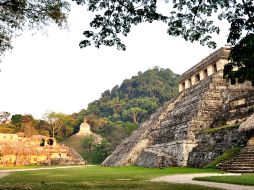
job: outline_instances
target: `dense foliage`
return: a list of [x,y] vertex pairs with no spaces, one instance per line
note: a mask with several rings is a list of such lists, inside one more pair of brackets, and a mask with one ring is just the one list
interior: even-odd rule
[[78,124],[77,120],[73,117],[75,116],[68,115],[61,113],[50,112],[45,114],[45,120],[40,120],[34,119],[32,115],[29,115],[15,114],[10,117],[10,113],[6,112],[1,112],[0,114],[0,118],[4,116],[8,115],[8,117],[0,122],[0,133],[15,133],[20,132],[24,133],[28,138],[32,135],[37,135],[37,134],[54,137],[59,140],[62,140],[72,135],[74,130]]
[[216,25],[212,16],[216,16],[220,20],[226,20],[231,24],[228,42],[233,44],[243,35],[243,31],[253,31],[253,13],[254,13],[252,0],[244,0],[240,1],[230,0],[210,0],[206,1],[198,0],[181,0],[165,1],[168,5],[169,9],[168,14],[162,14],[157,10],[158,2],[159,1],[155,0],[146,1],[148,0],[99,0],[95,1],[91,0],[73,0],[80,4],[86,4],[89,11],[96,12],[98,13],[89,25],[94,29],[83,32],[86,38],[79,46],[84,47],[94,42],[95,46],[105,45],[109,46],[116,45],[118,48],[125,49],[125,45],[121,43],[120,35],[126,36],[130,31],[132,26],[143,22],[164,21],[168,26],[168,31],[169,35],[178,36],[182,36],[185,40],[194,41],[199,41],[203,45],[207,45],[215,48],[216,44],[212,39],[211,33],[220,33],[220,28]]
[[230,62],[224,66],[224,75],[228,78],[230,79],[232,84],[235,84],[236,82],[241,83],[245,82],[247,80],[252,82],[252,85],[254,85],[254,33],[250,33],[252,34],[249,34],[244,38],[232,49],[230,57]]
[[[149,117],[158,108],[165,102],[176,95],[178,91],[177,84],[180,75],[175,74],[169,69],[161,69],[156,67],[143,72],[139,72],[138,75],[134,76],[130,79],[124,80],[121,85],[118,85],[109,90],[104,91],[99,99],[89,104],[87,110],[82,110],[78,113],[74,114],[79,121],[82,122],[85,115],[87,121],[91,126],[92,131],[102,136],[104,140],[100,151],[106,152],[102,155],[107,155],[114,150],[119,143],[125,138],[130,135],[133,130],[137,129],[138,125]],[[98,150],[98,148],[91,147],[90,152]]]
[[85,114],[92,114],[98,117],[107,117],[111,121],[120,121],[136,123],[137,124],[145,120],[151,114],[160,106],[166,101],[176,95],[177,91],[177,82],[180,76],[175,74],[169,69],[161,69],[156,67],[147,71],[143,73],[139,72],[137,76],[132,77],[131,79],[126,79],[119,87],[118,85],[109,90],[103,92],[100,99],[93,102],[89,104]]
[[[254,69],[253,57],[254,47],[253,43],[254,35],[254,4],[253,0],[209,0],[205,1],[201,0],[172,0],[174,1],[164,0],[168,4],[169,10],[167,14],[160,13],[157,8],[158,4],[158,0],[73,0],[78,4],[87,5],[89,11],[97,13],[94,18],[90,23],[92,30],[87,30],[83,32],[85,39],[80,42],[80,48],[89,46],[93,43],[98,49],[101,45],[114,46],[125,51],[126,47],[122,42],[121,38],[128,35],[132,26],[145,22],[161,21],[168,25],[168,34],[172,36],[180,36],[189,41],[199,41],[200,44],[215,48],[216,44],[212,39],[212,33],[220,33],[220,29],[216,24],[215,20],[225,20],[230,24],[227,42],[233,46],[229,64],[226,66],[224,76],[230,78],[233,84],[237,79],[240,83],[249,80],[254,84],[253,67]],[[69,3],[65,0],[57,0],[53,1],[47,0],[40,0],[36,1],[30,0],[0,0],[0,57],[4,51],[11,48],[11,41],[13,37],[18,35],[22,30],[29,28],[35,28],[40,29],[52,22],[62,26],[66,21],[67,14],[69,10]]]
[[[230,58],[230,62],[225,70],[225,76],[231,79],[233,83],[237,79],[241,82],[248,80],[254,82],[253,70],[254,66],[253,59],[254,46],[253,42],[254,36],[254,4],[253,0],[209,0],[205,1],[201,0],[172,0],[174,1],[165,0],[169,7],[168,14],[162,14],[157,10],[158,0],[73,0],[80,4],[86,4],[89,11],[98,13],[90,23],[92,29],[84,31],[85,39],[80,42],[80,48],[89,46],[93,44],[98,48],[102,45],[111,46],[116,46],[118,49],[125,50],[126,46],[122,43],[121,38],[128,35],[132,26],[145,22],[161,21],[168,25],[168,34],[172,36],[181,36],[187,41],[198,41],[203,45],[214,48],[216,47],[216,43],[212,40],[212,34],[215,33],[219,34],[220,29],[215,20],[226,20],[230,25],[227,42],[234,47]],[[239,49],[241,54],[237,55],[239,51]]]
[[69,10],[69,3],[64,0],[53,0],[55,1],[47,0],[36,0],[38,1],[30,0],[0,0],[0,56],[8,49],[12,48],[11,42],[13,37],[17,36],[22,31],[26,29],[31,29],[35,28],[37,29],[41,29],[51,23],[56,23],[59,27],[63,26],[66,22],[67,14]]

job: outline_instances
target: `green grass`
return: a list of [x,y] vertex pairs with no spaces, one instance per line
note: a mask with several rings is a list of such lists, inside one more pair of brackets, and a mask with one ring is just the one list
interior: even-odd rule
[[234,147],[230,149],[225,151],[223,154],[219,156],[205,167],[208,168],[216,168],[216,165],[222,162],[223,161],[230,160],[230,159],[238,154],[239,154],[239,153],[241,149],[240,147]]
[[213,128],[208,128],[200,131],[200,134],[204,134],[215,133],[221,130],[225,129],[234,128],[238,128],[239,126],[239,124],[232,124],[230,125],[224,125],[219,127]]
[[211,190],[216,188],[211,188],[193,185],[149,182],[148,180],[160,176],[174,174],[199,173],[216,172],[220,172],[219,170],[209,169],[186,168],[176,167],[161,169],[156,168],[128,167],[114,167],[88,166],[82,168],[60,169],[19,172],[15,172],[10,175],[5,177],[0,180],[0,190],[4,185],[6,190],[23,190],[27,189],[40,190],[71,190],[90,189],[97,190],[101,189],[110,190],[114,190],[118,189],[125,190],[192,190]]
[[[242,174],[244,175],[236,176],[218,176],[206,177],[202,177],[194,178],[195,180],[204,181],[214,182],[225,183],[235,184],[242,185],[247,185],[254,186],[254,174]],[[254,187],[253,188],[254,190]]]

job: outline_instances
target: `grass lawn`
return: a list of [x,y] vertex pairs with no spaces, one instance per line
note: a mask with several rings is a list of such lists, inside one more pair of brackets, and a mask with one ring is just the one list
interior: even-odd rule
[[164,175],[187,173],[196,173],[219,172],[218,170],[210,169],[206,169],[184,168],[178,167],[162,169],[155,168],[129,167],[117,167],[85,166],[86,167],[80,168],[45,170],[19,172],[15,172],[10,175],[0,179],[0,189],[13,190],[70,190],[89,189],[98,190],[102,189],[109,190],[114,190],[118,189],[125,190],[195,190],[211,190],[216,188],[211,188],[193,185],[183,184],[158,183],[146,181],[153,178]]
[[[254,186],[254,174],[242,174],[244,175],[236,176],[219,176],[209,177],[205,177],[193,178],[196,180],[203,181],[207,181],[223,183],[227,183],[243,185],[247,185]],[[253,188],[254,190],[254,187]]]

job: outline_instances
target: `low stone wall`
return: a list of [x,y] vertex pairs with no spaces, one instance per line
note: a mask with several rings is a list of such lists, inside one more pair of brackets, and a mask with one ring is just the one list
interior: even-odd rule
[[188,166],[195,167],[201,167],[205,166],[211,162],[217,157],[227,150],[234,147],[242,147],[246,145],[247,141],[247,134],[245,133],[239,133],[238,130],[238,126],[230,128],[225,128],[215,132],[210,132],[208,131],[197,135],[198,146],[193,148],[192,152],[189,155],[188,162]]

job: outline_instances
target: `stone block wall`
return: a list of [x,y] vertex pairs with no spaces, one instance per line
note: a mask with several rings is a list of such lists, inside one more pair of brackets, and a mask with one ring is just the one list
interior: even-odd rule
[[[254,104],[253,97],[254,89],[250,84],[236,85],[230,85],[223,77],[223,71],[221,70],[206,78],[182,92],[174,99],[161,108],[146,122],[117,148],[103,163],[103,165],[110,166],[135,165],[151,167],[166,166],[172,165],[185,166],[190,164],[195,156],[192,155],[194,151],[205,143],[199,135],[201,130],[217,127],[223,124],[239,122],[243,121],[253,112]],[[212,159],[222,151],[229,147],[225,144],[224,149],[217,149],[215,146],[213,152],[203,151],[209,159],[199,160],[200,166],[205,164],[207,161]],[[232,139],[224,133],[221,136],[226,139]],[[231,133],[232,137],[239,138],[239,134]],[[214,136],[207,136],[206,140],[208,141]],[[223,144],[214,143],[216,145],[223,146]],[[233,140],[227,144],[233,143]],[[192,158],[188,158],[191,154]]]
[[198,146],[195,147],[189,155],[188,160],[188,166],[195,167],[201,167],[205,166],[211,162],[216,158],[225,152],[225,151],[234,147],[244,147],[246,144],[248,139],[246,133],[239,133],[237,129],[238,129],[237,125],[236,127],[222,129],[218,131],[214,132],[205,132],[197,135]]

